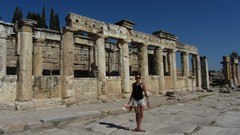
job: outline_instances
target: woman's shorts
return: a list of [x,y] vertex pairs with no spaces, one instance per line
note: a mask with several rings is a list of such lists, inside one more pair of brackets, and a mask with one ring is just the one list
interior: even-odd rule
[[140,100],[137,100],[133,99],[133,103],[131,104],[135,107],[140,106],[145,106],[145,102],[144,98]]

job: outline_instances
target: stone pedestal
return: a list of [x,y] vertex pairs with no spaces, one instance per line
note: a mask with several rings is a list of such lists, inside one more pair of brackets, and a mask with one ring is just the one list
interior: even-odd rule
[[17,89],[18,87],[17,94],[17,100],[20,101],[31,101],[32,99],[32,60],[33,44],[33,40],[32,42],[33,36],[32,38],[33,32],[33,27],[36,22],[32,20],[28,19],[22,19],[18,21],[18,29],[19,27],[18,33],[19,37],[18,41],[20,46],[18,48],[19,57],[18,58],[18,82]]

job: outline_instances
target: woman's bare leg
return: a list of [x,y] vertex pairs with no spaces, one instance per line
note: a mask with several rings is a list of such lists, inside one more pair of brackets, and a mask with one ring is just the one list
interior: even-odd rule
[[139,122],[138,120],[139,124],[138,130],[141,131],[145,131],[141,129],[141,125],[144,113],[144,107],[143,106],[139,106]]
[[136,128],[132,131],[138,131],[138,127],[139,123],[138,125],[139,121],[138,123],[139,119],[139,114],[138,107],[134,107],[135,114],[136,124]]

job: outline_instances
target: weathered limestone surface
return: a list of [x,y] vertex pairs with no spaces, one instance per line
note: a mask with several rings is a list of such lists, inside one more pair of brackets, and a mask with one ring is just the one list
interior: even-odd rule
[[66,28],[65,28],[63,32],[62,46],[63,51],[62,52],[62,66],[63,64],[61,76],[62,80],[61,85],[62,85],[61,90],[63,99],[64,98],[70,98],[74,97],[75,93],[72,86],[73,84],[73,80],[74,76],[73,71],[73,47],[74,43],[73,38],[73,33],[70,29]]
[[17,82],[17,76],[6,76],[2,78],[0,82],[0,102],[8,104],[12,102],[12,103],[16,100],[16,96],[17,92],[16,94]]
[[98,68],[97,66],[98,78],[98,96],[105,95],[106,95],[106,88],[107,84],[106,79],[106,69],[105,65],[106,61],[105,56],[105,49],[104,38],[102,37],[97,37],[96,43],[97,49],[97,62]]
[[200,57],[201,61],[202,76],[201,79],[202,77],[202,88],[205,89],[209,89],[209,80],[208,65],[207,58],[205,57]]
[[33,75],[40,76],[42,75],[43,67],[42,68],[43,64],[43,40],[37,40],[35,41],[36,43],[34,44],[33,53]]
[[122,56],[121,54],[122,58],[121,57],[122,61],[122,71],[121,69],[122,73],[121,71],[122,80],[122,84],[123,88],[122,92],[125,94],[126,93],[130,93],[131,90],[129,89],[132,88],[128,86],[130,86],[129,81],[129,52],[128,43],[123,41],[122,44]]
[[18,58],[19,66],[18,87],[17,96],[17,100],[22,101],[31,101],[32,99],[32,59],[33,41],[32,42],[33,25],[37,23],[35,21],[22,19],[23,20],[20,20],[18,24],[20,28],[18,34],[20,37],[20,45],[18,49],[19,55],[19,60]]
[[159,75],[159,93],[163,93],[162,92],[165,88],[164,72],[163,61],[163,48],[159,47],[156,49],[155,50],[156,59],[157,75]]
[[188,83],[189,78],[188,80],[189,74],[189,53],[181,53],[181,55],[183,60],[182,63],[183,61],[182,65],[183,67],[182,68],[183,72],[182,70],[183,76],[185,76],[185,86],[188,90],[189,88],[189,81]]
[[60,77],[58,76],[39,76],[34,78],[33,87],[33,98],[36,99],[46,99],[57,98],[61,98],[61,84]]

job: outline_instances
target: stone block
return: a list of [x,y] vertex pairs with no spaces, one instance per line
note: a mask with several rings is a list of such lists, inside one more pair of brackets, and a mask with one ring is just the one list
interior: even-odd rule
[[34,108],[34,106],[32,101],[22,102],[17,101],[15,102],[16,110],[29,110]]
[[12,122],[4,124],[6,125],[0,126],[0,131],[5,132],[3,133],[7,133],[10,132],[8,133],[13,132],[24,131],[26,129],[27,125],[25,122],[21,121],[14,121]]

